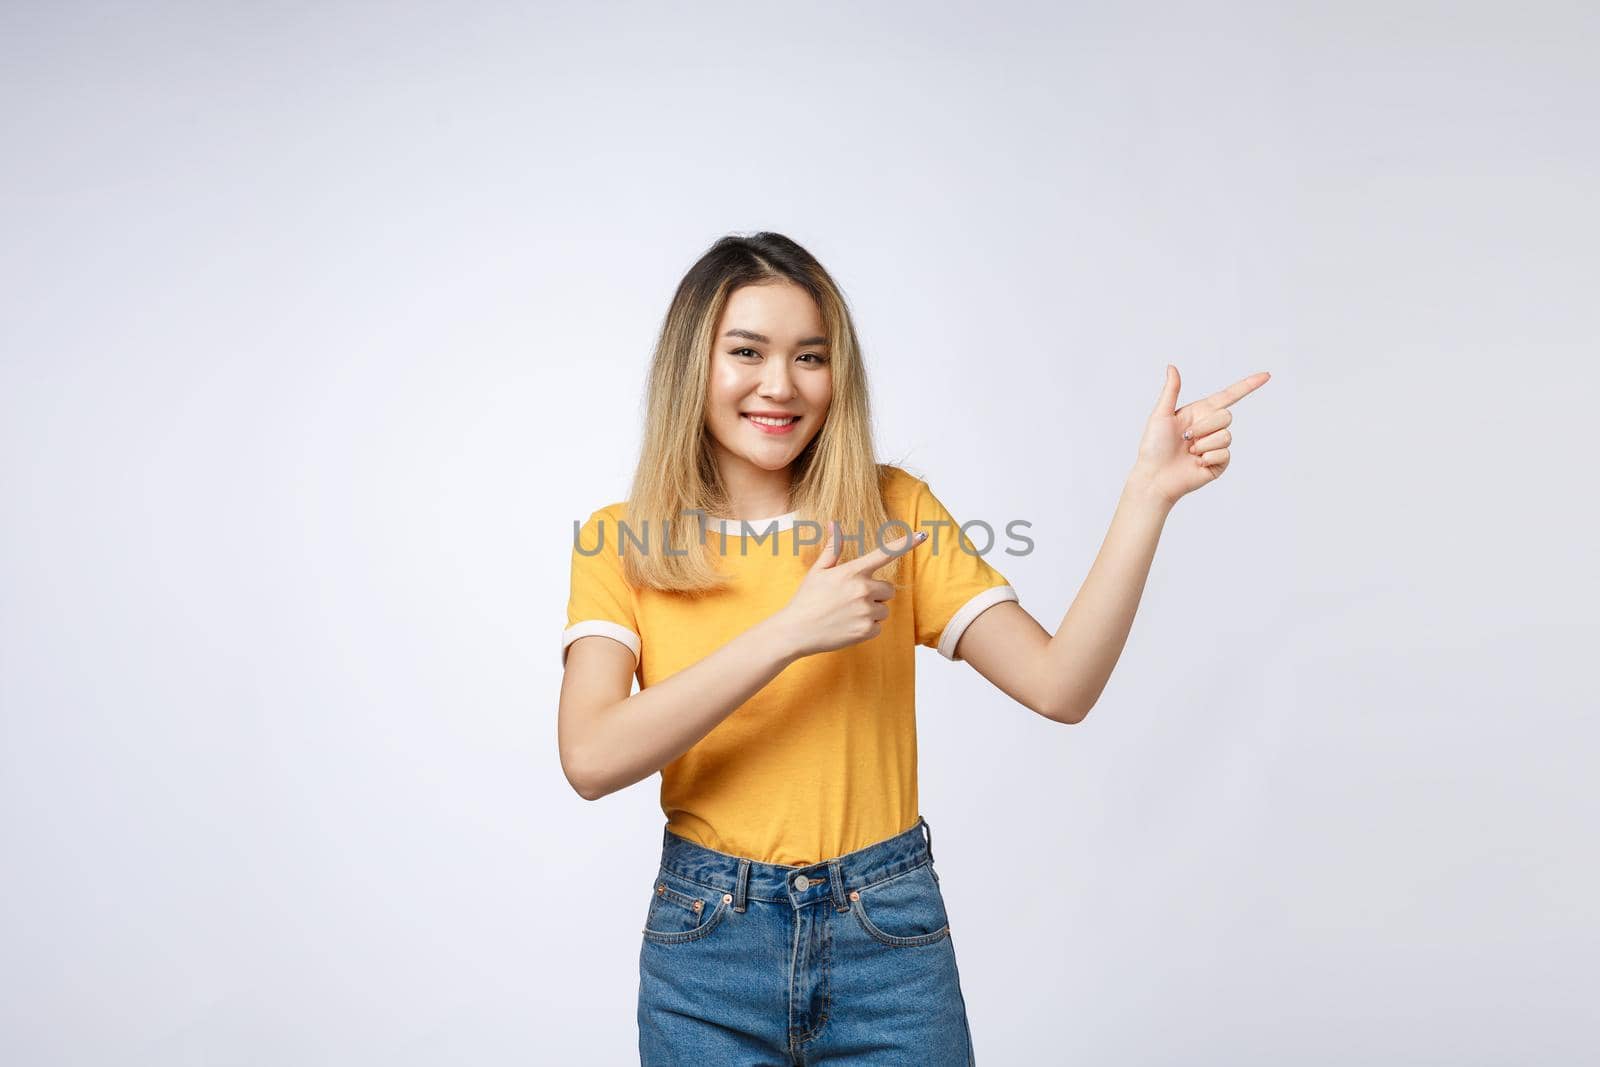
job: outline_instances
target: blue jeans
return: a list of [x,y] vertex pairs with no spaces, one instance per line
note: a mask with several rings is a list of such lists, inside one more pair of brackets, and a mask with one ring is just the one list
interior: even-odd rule
[[971,1066],[975,1062],[947,913],[932,859],[931,829],[920,815],[916,826],[846,855],[802,867],[769,864],[710,850],[664,829],[661,868],[651,887],[641,949],[638,1024],[641,1065],[724,1067],[903,1064]]

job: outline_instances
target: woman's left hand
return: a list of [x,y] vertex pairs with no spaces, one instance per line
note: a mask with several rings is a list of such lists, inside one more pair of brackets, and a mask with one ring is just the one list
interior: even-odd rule
[[1134,471],[1170,503],[1218,478],[1226,469],[1231,457],[1232,433],[1228,428],[1233,418],[1228,407],[1265,383],[1271,375],[1263,371],[1248,376],[1226,388],[1176,409],[1181,381],[1177,367],[1168,364],[1166,382],[1140,442]]

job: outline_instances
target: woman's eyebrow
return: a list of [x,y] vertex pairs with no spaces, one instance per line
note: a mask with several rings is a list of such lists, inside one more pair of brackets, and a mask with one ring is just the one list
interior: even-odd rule
[[[768,337],[756,332],[736,328],[726,331],[724,337],[734,337],[746,339],[761,343],[771,343]],[[815,336],[808,338],[803,338],[796,342],[796,346],[806,346],[825,345],[829,343],[827,338],[822,336]]]

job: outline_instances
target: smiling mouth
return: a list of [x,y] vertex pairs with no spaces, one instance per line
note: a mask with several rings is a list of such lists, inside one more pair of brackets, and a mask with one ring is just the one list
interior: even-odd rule
[[758,425],[775,428],[780,428],[790,425],[799,420],[799,415],[780,418],[753,415],[748,413],[741,413],[741,417],[748,419]]

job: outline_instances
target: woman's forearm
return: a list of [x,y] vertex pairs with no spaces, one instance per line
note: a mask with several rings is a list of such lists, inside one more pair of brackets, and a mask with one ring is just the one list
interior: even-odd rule
[[1143,591],[1163,526],[1174,503],[1157,492],[1149,479],[1137,466],[1127,479],[1107,533],[1089,573],[1044,652],[1043,665],[1067,722],[1080,722],[1098,700],[1124,648]]
[[584,796],[595,800],[642,780],[678,758],[797,659],[795,645],[775,615],[741,633],[699,661],[597,713],[578,761],[584,768]]

